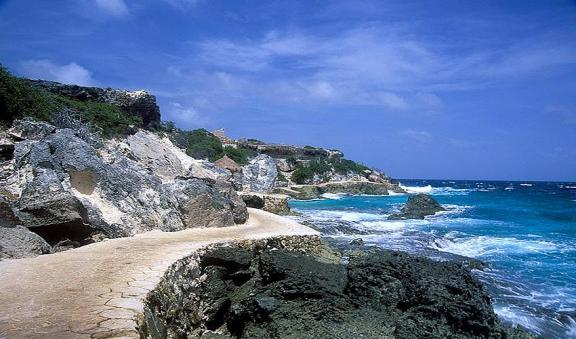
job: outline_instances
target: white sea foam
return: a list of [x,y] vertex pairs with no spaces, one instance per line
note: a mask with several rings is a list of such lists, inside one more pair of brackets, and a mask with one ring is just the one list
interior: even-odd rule
[[394,231],[401,230],[405,228],[407,224],[405,222],[399,221],[365,221],[361,223],[363,224],[362,225],[369,229],[372,229],[380,231]]
[[520,186],[531,187],[533,186],[533,184],[525,183],[521,183]]
[[449,187],[432,187],[431,185],[423,186],[405,186],[400,183],[400,187],[404,189],[408,193],[416,194],[417,193],[426,193],[434,195],[465,195],[474,190],[472,189],[465,189]]
[[570,322],[567,327],[568,327],[566,334],[568,338],[576,338],[576,321],[572,318],[568,316],[569,322]]
[[517,308],[513,308],[508,306],[494,306],[494,310],[497,315],[506,321],[510,322],[514,325],[520,325],[525,328],[538,334],[542,333],[539,324],[544,323],[543,319],[538,318],[532,315]]
[[325,193],[321,195],[324,198],[332,200],[337,200],[341,199],[346,195],[342,194],[329,193]]
[[314,218],[328,220],[341,220],[353,222],[365,221],[378,220],[385,220],[385,215],[380,214],[360,212],[348,211],[322,210],[309,210],[305,212]]
[[431,185],[423,186],[424,187],[416,186],[405,186],[401,184],[400,183],[400,187],[409,193],[428,193],[432,192],[432,188],[433,189]]
[[546,253],[563,250],[563,246],[558,245],[548,241],[524,240],[513,238],[505,238],[485,236],[476,236],[478,237],[459,239],[440,239],[435,241],[432,246],[441,251],[448,252],[471,257],[480,257],[488,255],[502,254],[537,253]]

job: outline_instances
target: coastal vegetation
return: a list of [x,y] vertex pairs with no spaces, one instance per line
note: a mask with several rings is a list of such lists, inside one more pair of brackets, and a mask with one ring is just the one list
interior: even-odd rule
[[4,123],[9,125],[16,119],[26,117],[55,124],[55,116],[59,114],[67,114],[88,124],[96,132],[107,138],[127,134],[136,128],[143,126],[142,118],[135,115],[128,115],[118,107],[104,102],[82,101],[49,92],[32,86],[29,81],[15,77],[4,68],[0,66],[0,110],[5,113],[1,118]]

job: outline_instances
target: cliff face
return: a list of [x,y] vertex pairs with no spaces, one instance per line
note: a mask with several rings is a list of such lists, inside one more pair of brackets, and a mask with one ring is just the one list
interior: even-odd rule
[[[104,238],[127,236],[154,229],[173,231],[196,227],[218,227],[243,223],[247,218],[246,206],[228,181],[230,173],[219,169],[208,162],[192,159],[166,139],[149,132],[141,131],[125,139],[95,140],[95,135],[88,138],[71,129],[56,127],[46,123],[27,120],[17,120],[12,128],[5,133],[4,140],[11,140],[14,151],[10,159],[0,163],[0,214],[7,217],[0,227],[12,228],[21,225],[27,228],[6,232],[0,248],[0,257],[25,256],[44,253],[49,243],[56,251],[64,246],[78,246]],[[37,243],[38,239],[25,230],[33,231],[48,243],[43,246],[24,247],[23,243]],[[24,236],[31,241],[22,241]]]
[[110,104],[118,107],[125,113],[131,116],[141,117],[145,127],[160,123],[160,110],[156,102],[156,97],[143,90],[137,91],[130,91],[106,88],[86,87],[75,85],[68,85],[54,82],[39,80],[28,80],[33,87],[43,89],[55,94],[70,98],[74,100],[96,102]]

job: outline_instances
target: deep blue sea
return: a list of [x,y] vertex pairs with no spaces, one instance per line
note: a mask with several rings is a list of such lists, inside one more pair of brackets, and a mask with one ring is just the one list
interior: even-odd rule
[[328,194],[324,198],[310,201],[292,201],[291,206],[303,215],[298,219],[310,222],[325,236],[347,241],[361,237],[367,244],[412,252],[441,260],[451,257],[450,253],[479,259],[490,265],[489,269],[474,272],[485,285],[493,299],[495,311],[504,322],[519,324],[543,338],[576,338],[576,183],[534,182],[410,180],[399,180],[409,193],[425,192],[430,194],[449,209],[423,220],[389,221],[385,218],[401,207],[407,200],[407,194],[384,196],[348,196]]

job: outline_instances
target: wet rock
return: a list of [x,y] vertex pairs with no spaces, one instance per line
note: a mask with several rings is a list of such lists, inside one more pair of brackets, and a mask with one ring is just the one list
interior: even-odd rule
[[243,177],[243,189],[246,191],[265,193],[270,192],[273,188],[278,174],[275,161],[269,156],[262,154],[251,160],[249,164],[243,167],[242,171]]
[[52,248],[43,238],[24,227],[20,226],[17,226],[12,228],[8,228],[0,227],[0,259],[14,259],[34,256],[42,254],[47,254],[52,252]]
[[355,238],[357,239],[353,239],[350,243],[350,245],[355,246],[363,246],[364,244],[364,242],[362,238]]
[[[244,338],[450,338],[507,338],[508,330],[502,327],[481,284],[460,263],[438,262],[404,253],[378,249],[366,251],[355,249],[337,255],[330,249],[309,237],[287,237],[239,244],[235,246],[216,247],[184,259],[171,267],[157,287],[147,297],[144,314],[139,326],[142,337],[200,337],[216,335]],[[241,280],[233,280],[236,272],[250,272]],[[166,334],[158,336],[154,334],[159,327]]]
[[424,217],[429,215],[433,215],[437,212],[446,210],[435,200],[430,196],[426,194],[417,194],[409,197],[407,202],[405,206],[401,208],[400,213],[393,214],[388,217],[389,220],[410,219],[424,219]]

